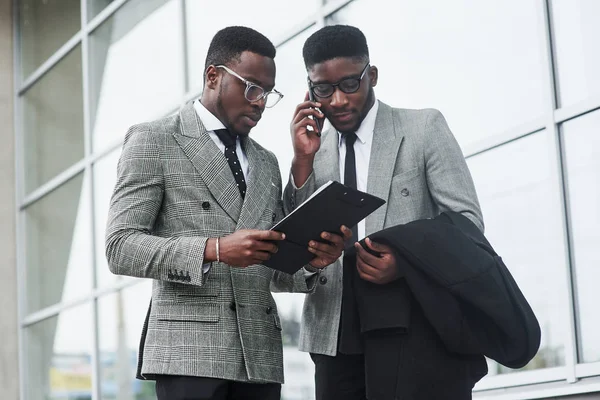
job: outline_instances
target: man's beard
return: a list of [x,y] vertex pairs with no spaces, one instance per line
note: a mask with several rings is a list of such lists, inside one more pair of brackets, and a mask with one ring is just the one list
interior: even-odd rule
[[[366,102],[365,103],[365,108],[362,110],[356,125],[350,129],[349,129],[342,131],[336,128],[340,133],[356,133],[360,127],[363,121],[368,113],[371,109],[374,104],[372,104],[374,99],[374,88],[370,87]],[[370,103],[371,106],[367,108],[367,107]]]

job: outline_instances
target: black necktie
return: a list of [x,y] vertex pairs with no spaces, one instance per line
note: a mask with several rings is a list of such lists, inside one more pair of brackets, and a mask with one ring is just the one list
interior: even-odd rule
[[[360,320],[358,314],[354,290],[354,281],[357,275],[356,266],[356,257],[347,255],[346,251],[343,260],[343,281],[342,300],[339,333],[338,334],[338,350],[344,354],[362,354],[363,348],[360,332]],[[356,164],[354,145],[357,138],[356,133],[346,133],[341,137],[345,140],[346,148],[344,175],[344,185],[357,189]],[[352,237],[346,246],[353,246],[358,239],[357,229],[357,225],[352,227]]]
[[214,131],[225,146],[225,150],[224,154],[226,158],[237,184],[242,198],[244,199],[247,187],[244,176],[236,151],[236,135],[231,134],[227,129],[219,129]]
[[[348,186],[357,190],[356,163],[354,147],[354,144],[357,138],[356,133],[350,132],[352,133],[344,133],[342,137],[345,141],[346,147],[345,161],[344,174],[344,185]],[[351,228],[352,232],[351,245],[358,241],[357,224]]]

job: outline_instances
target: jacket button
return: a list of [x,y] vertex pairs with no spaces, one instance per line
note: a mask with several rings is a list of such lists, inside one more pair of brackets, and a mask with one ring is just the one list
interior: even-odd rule
[[210,203],[208,201],[204,201],[202,204],[202,208],[206,210],[210,208]]
[[237,310],[236,309],[236,304],[235,302],[231,302],[229,306],[229,308],[233,311]]
[[271,313],[273,309],[271,306],[268,306],[266,309],[266,313],[268,314],[272,314]]
[[402,196],[407,197],[409,194],[409,190],[407,188],[403,188],[405,189],[402,189],[401,194]]
[[276,219],[276,213],[273,213],[272,216],[272,221],[275,221]]
[[327,282],[327,277],[325,276],[321,276],[319,279],[320,284],[325,285]]

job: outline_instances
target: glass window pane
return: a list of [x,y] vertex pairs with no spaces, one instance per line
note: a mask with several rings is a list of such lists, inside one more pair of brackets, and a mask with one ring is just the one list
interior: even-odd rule
[[598,228],[600,224],[600,184],[600,138],[598,130],[600,123],[600,111],[596,111],[565,123],[562,128],[564,135],[569,195],[569,208],[575,255],[575,282],[579,328],[580,362],[595,362],[600,361],[600,322],[597,309],[600,299],[598,288],[600,280],[600,254],[598,250],[600,235]]
[[90,20],[103,10],[106,6],[113,2],[115,0],[86,0],[87,2],[87,9],[88,19]]
[[302,47],[306,39],[315,31],[314,27],[303,32],[278,48],[275,60],[277,69],[276,88],[284,94],[284,98],[273,108],[266,109],[260,122],[251,132],[252,138],[276,154],[282,174],[282,182],[287,182],[293,156],[293,152],[289,128],[292,116],[297,105],[302,102],[307,91],[306,71],[302,57]]
[[159,118],[178,106],[184,94],[184,76],[181,25],[181,2],[174,0],[169,1],[161,0],[150,1],[144,0],[132,0],[127,3],[90,35],[90,74],[92,145],[95,152],[122,140],[127,130],[131,125]]
[[109,295],[101,297],[98,301],[99,325],[100,375],[101,399],[138,400],[156,400],[154,381],[143,381],[135,379],[137,363],[137,353],[143,325],[151,296],[152,284],[149,279],[141,283]]
[[80,0],[18,0],[20,17],[21,71],[24,79],[36,69],[73,36],[80,30],[81,22]]
[[600,18],[600,3],[596,0],[552,0],[553,41],[557,63],[557,71],[559,98],[560,106],[566,106],[584,100],[589,97],[600,95],[600,46],[598,46],[598,37],[600,37],[600,26],[598,22]]
[[91,286],[91,247],[90,202],[88,186],[81,173],[30,206],[25,211],[26,255],[27,312],[29,313],[89,293]]
[[117,165],[122,150],[119,148],[95,163],[93,167],[94,181],[94,199],[95,243],[96,255],[95,253],[96,265],[96,281],[97,287],[101,287],[113,284],[124,279],[135,279],[131,278],[112,274],[109,270],[105,254],[105,233],[110,200],[117,180]]
[[63,311],[57,315],[28,327],[24,331],[24,346],[26,353],[25,365],[26,376],[24,376],[27,400],[46,399],[50,400],[75,399],[87,400],[92,398],[92,364],[91,359],[93,346],[92,308],[90,303],[75,308]]
[[301,294],[279,293],[272,294],[277,302],[282,328],[283,351],[285,382],[281,390],[282,399],[295,399],[310,400],[314,399],[315,390],[314,375],[314,364],[308,353],[299,351],[298,346],[300,331],[300,327],[301,313],[305,295]]
[[[192,0],[186,0],[186,10],[187,38],[189,58],[189,80],[192,91],[200,91],[203,86],[203,77],[206,55],[212,37],[222,28],[233,25],[242,25],[255,29],[265,35],[276,44],[287,38],[281,35],[288,34],[294,23],[298,23],[316,13],[320,0],[289,1],[273,0],[265,0],[260,2],[260,6],[250,6],[246,0],[228,0],[227,5],[227,12],[223,12],[223,2],[207,2]],[[275,60],[281,59],[279,52]],[[276,82],[282,82],[278,78]],[[278,74],[282,71],[278,69]]]
[[[470,158],[468,163],[473,176],[481,204],[486,228],[486,236],[503,259],[535,313],[541,327],[542,338],[539,352],[524,369],[536,369],[565,365],[564,348],[569,328],[566,277],[567,279],[564,239],[562,223],[556,160],[552,138],[546,131],[542,131]],[[510,372],[497,364],[497,369],[490,369],[490,374]]]
[[[542,56],[539,22],[541,18],[540,2],[536,0],[460,0],[456,1],[436,0],[390,2],[386,0],[356,0],[333,15],[329,23],[351,24],[360,28],[367,38],[372,64],[379,67],[379,81],[375,91],[379,99],[397,107],[412,108],[437,108],[445,115],[460,144],[464,147],[504,132],[542,115],[544,110],[544,95],[547,91],[543,76],[545,61]],[[364,18],[376,9],[378,18]]]
[[24,163],[25,189],[28,193],[84,157],[83,113],[81,59],[81,50],[79,46],[71,52],[24,94],[22,98],[23,113],[22,119],[24,138]]

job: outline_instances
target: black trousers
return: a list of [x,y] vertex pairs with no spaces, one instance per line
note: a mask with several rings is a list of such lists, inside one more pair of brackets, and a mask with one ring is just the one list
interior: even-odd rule
[[316,400],[330,400],[334,399],[355,400],[385,400],[404,399],[401,395],[401,378],[399,372],[401,360],[402,342],[405,332],[393,329],[387,329],[374,332],[364,336],[365,354],[349,355],[338,352],[336,356],[328,356],[317,354],[311,354],[315,367],[315,382]]
[[156,377],[156,392],[158,400],[280,400],[281,394],[281,384],[277,383],[271,383],[261,384],[231,381],[220,379],[200,377],[160,375]]
[[363,355],[350,355],[339,353],[335,357],[311,353],[311,357],[315,365],[315,384],[316,400],[332,400],[336,399],[353,400],[366,400],[366,394],[365,365]]
[[316,400],[399,400],[471,400],[473,383],[485,374],[485,360],[481,366],[467,356],[460,356],[449,353],[425,319],[422,313],[416,312],[411,319],[411,331],[407,334],[404,330],[384,329],[363,334],[365,355],[348,355],[340,353],[333,357],[315,354],[311,354],[315,367]]

